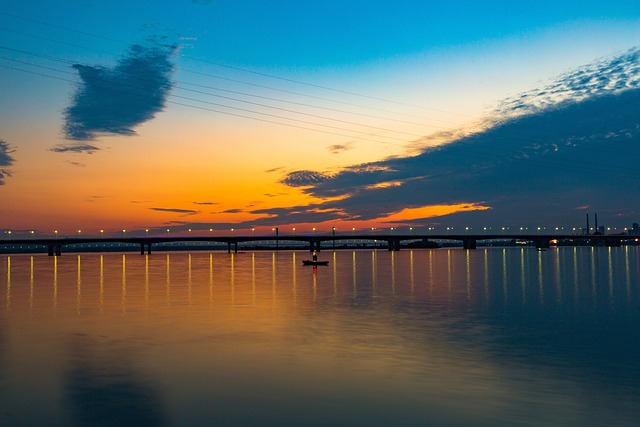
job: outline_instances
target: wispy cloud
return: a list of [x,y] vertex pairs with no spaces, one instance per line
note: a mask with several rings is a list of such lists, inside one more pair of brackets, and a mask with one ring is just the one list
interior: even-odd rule
[[173,208],[172,208],[151,207],[150,210],[164,212],[178,213],[184,215],[194,215],[200,213],[200,211],[187,209]]
[[86,164],[74,161],[67,161],[66,163],[72,166],[77,167],[82,167],[82,168],[86,167]]
[[13,165],[14,161],[15,161],[11,154],[14,150],[10,147],[8,143],[0,139],[0,185],[5,185],[5,178],[12,175],[7,168]]
[[214,205],[218,204],[217,202],[205,201],[194,201],[193,204],[200,205]]
[[88,144],[74,143],[70,144],[62,144],[57,146],[50,149],[50,151],[60,153],[64,153],[68,152],[75,153],[82,153],[91,154],[100,149],[97,146]]
[[[167,97],[173,85],[170,79],[174,66],[171,60],[177,46],[154,44],[150,46],[133,45],[124,57],[112,68],[79,64],[72,65],[79,74],[81,82],[73,98],[72,104],[64,111],[65,122],[63,129],[65,137],[70,140],[83,141],[93,140],[99,135],[135,135],[134,128],[151,119],[165,107]],[[52,149],[56,152],[76,151],[92,152],[98,147],[83,145],[69,145]]]
[[331,153],[336,154],[346,151],[351,150],[353,147],[353,143],[349,142],[351,143],[341,144],[337,144],[329,146],[328,149]]
[[270,169],[269,169],[264,172],[270,173],[273,173],[281,170],[285,167],[278,167]]

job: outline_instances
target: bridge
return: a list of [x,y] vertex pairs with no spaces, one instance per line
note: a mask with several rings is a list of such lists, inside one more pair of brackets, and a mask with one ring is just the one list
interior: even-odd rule
[[636,240],[636,237],[622,234],[609,235],[533,234],[357,234],[344,234],[256,236],[188,236],[126,237],[65,237],[2,239],[0,245],[38,245],[46,247],[49,256],[61,256],[63,246],[74,245],[116,243],[132,245],[139,245],[141,254],[151,254],[153,245],[167,244],[185,242],[202,242],[226,244],[228,252],[237,251],[239,243],[256,242],[274,242],[277,250],[282,242],[300,242],[308,244],[309,251],[319,251],[323,248],[321,243],[332,242],[332,248],[336,249],[335,243],[343,241],[378,242],[385,242],[389,251],[400,251],[402,242],[455,241],[462,242],[463,249],[476,249],[478,241],[514,240],[531,242],[539,249],[549,248],[552,241],[572,240],[579,244],[588,244],[612,247],[621,246],[623,242]]

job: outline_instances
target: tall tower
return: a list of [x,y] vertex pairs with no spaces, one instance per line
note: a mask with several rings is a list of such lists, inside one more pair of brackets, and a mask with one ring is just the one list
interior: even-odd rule
[[586,217],[586,234],[590,234],[589,216],[589,215],[587,212]]

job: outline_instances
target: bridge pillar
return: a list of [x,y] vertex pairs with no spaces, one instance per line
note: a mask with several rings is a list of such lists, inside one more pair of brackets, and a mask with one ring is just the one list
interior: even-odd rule
[[48,256],[53,256],[54,254],[54,245],[52,244],[48,244]]
[[605,241],[605,245],[608,247],[620,247],[621,245],[621,240],[617,239],[606,239]]
[[550,248],[550,240],[548,239],[536,239],[535,242],[536,248],[539,249],[546,249]]
[[391,251],[399,251],[400,249],[400,240],[398,239],[389,239],[388,242],[388,250]]
[[464,238],[463,241],[463,249],[476,249],[477,245],[477,240],[473,238]]
[[140,243],[140,254],[143,255],[144,255],[144,243]]
[[149,254],[150,256],[151,252],[151,243],[148,243],[147,250],[147,254]]
[[228,246],[228,252],[230,255],[231,251],[231,242],[229,242],[231,241],[227,242]]
[[234,253],[237,253],[238,251],[238,242],[234,242]]
[[55,244],[55,255],[57,256],[61,256],[61,246],[62,246],[61,244],[57,244],[56,246]]
[[309,241],[310,247],[310,252],[315,252],[313,251],[320,252],[321,248],[321,242],[318,240],[311,240]]

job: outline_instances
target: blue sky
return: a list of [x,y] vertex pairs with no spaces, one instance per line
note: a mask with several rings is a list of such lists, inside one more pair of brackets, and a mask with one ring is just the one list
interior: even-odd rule
[[[345,226],[454,224],[533,225],[534,221],[571,226],[582,222],[584,211],[599,209],[612,225],[622,228],[640,220],[640,207],[623,197],[637,179],[629,165],[616,170],[617,158],[634,159],[637,142],[635,119],[615,120],[634,107],[638,60],[632,49],[640,44],[640,3],[631,1],[448,2],[238,1],[201,0],[178,2],[25,1],[0,7],[0,94],[0,198],[8,201],[0,210],[8,222],[4,229],[101,228],[222,228],[320,223],[329,228],[334,221]],[[483,162],[454,154],[471,141],[497,153],[490,169],[504,163],[499,150],[509,152],[562,144],[579,138],[600,140],[592,146],[577,145],[578,155],[538,160],[548,165],[565,164],[571,156],[586,164],[589,150],[607,153],[601,165],[567,169],[557,178],[568,185],[536,186],[550,174],[520,175],[509,169],[468,178],[498,188],[505,179],[513,178],[514,188],[491,192],[466,185],[459,168]],[[412,168],[417,158],[453,178],[437,181],[444,193]],[[539,217],[528,216],[527,196],[545,190],[550,199]],[[578,82],[587,75],[595,81],[614,75],[617,88]],[[497,146],[494,137],[506,133],[519,135]],[[585,191],[581,184],[590,175],[602,177]],[[553,135],[544,135],[532,123],[558,129]],[[602,135],[628,135],[618,146]],[[597,107],[616,113],[603,122]],[[34,214],[45,206],[51,212],[46,220]],[[441,216],[443,206],[467,206]],[[592,124],[591,135],[583,135],[584,122]],[[601,182],[623,182],[613,190]]]

